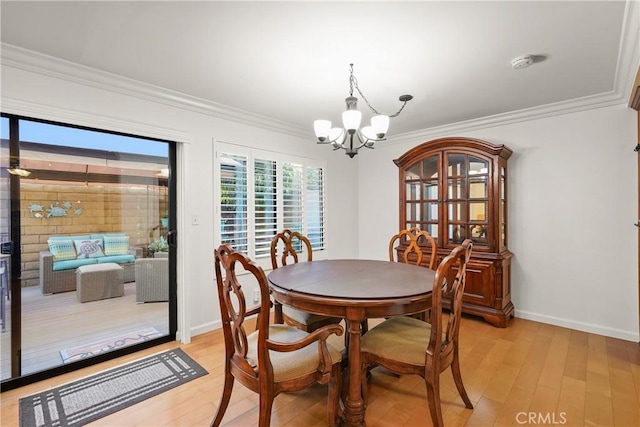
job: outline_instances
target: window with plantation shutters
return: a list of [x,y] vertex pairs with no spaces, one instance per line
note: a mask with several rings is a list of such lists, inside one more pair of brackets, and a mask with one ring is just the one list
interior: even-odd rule
[[247,157],[233,154],[222,153],[220,157],[220,229],[221,243],[229,245],[238,251],[247,253],[248,245],[248,205],[247,182]]
[[277,173],[276,162],[271,160],[254,159],[254,222],[255,230],[254,234],[255,252],[255,258],[269,257],[271,241],[273,237],[277,232],[278,223],[277,204]]
[[264,267],[270,268],[270,245],[275,234],[287,228],[293,231],[297,231],[307,236],[311,242],[314,251],[325,251],[325,169],[324,162],[310,159],[223,143],[219,143],[216,156],[218,173],[216,177],[216,186],[219,190],[219,200],[216,201],[220,224],[219,235],[216,231],[216,245],[220,243],[228,244],[234,249],[244,253]]
[[307,236],[309,239],[313,250],[319,250],[324,249],[324,169],[321,167],[308,166],[306,169],[307,174],[306,185],[306,201],[307,223]]
[[303,226],[303,178],[302,170],[303,168],[301,164],[293,164],[288,162],[283,164],[283,224],[284,228],[293,231],[304,233]]

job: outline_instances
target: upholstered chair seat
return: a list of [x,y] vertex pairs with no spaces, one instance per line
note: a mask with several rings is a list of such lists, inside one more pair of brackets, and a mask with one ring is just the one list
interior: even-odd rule
[[[307,376],[317,371],[320,362],[317,345],[309,345],[293,352],[286,352],[270,351],[269,355],[274,374],[274,381],[278,383],[291,380],[298,378]],[[269,325],[269,340],[281,343],[294,343],[308,336],[309,334],[297,328],[286,325]],[[253,368],[257,367],[258,358],[257,353],[258,331],[255,331],[247,336],[248,349],[247,354],[247,361],[253,361]],[[327,347],[333,364],[340,362],[342,358],[341,353],[327,342]]]
[[[415,318],[403,316],[388,319],[377,326],[368,331],[361,343],[361,350],[386,359],[396,360],[402,363],[418,366],[424,366],[425,362],[425,350],[429,341],[431,333],[431,324]],[[442,333],[442,342],[446,343],[446,333]]]
[[288,320],[291,324],[310,325],[321,325],[333,323],[339,323],[340,318],[331,318],[327,316],[318,315],[306,312],[287,306],[283,306],[282,309],[284,315]]

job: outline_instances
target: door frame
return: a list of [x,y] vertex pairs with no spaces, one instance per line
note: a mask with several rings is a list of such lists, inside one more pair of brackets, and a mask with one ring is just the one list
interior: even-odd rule
[[[14,252],[11,258],[11,337],[12,377],[0,382],[0,392],[7,391],[119,357],[175,340],[177,333],[177,276],[176,272],[177,254],[177,238],[174,240],[169,259],[169,291],[170,297],[168,315],[169,333],[164,336],[95,356],[22,376],[20,367],[22,335],[21,314],[22,303],[21,298],[21,262],[20,239],[21,228],[20,219],[20,177],[11,175],[10,180],[11,238],[14,243]],[[177,161],[178,142],[160,137],[145,136],[82,125],[1,112],[0,116],[8,118],[10,131],[10,160],[11,164],[19,164],[19,120],[26,120],[74,128],[169,143],[169,178],[168,182],[170,230],[176,233],[177,225]]]
[[638,313],[639,331],[640,329],[640,68],[639,66],[628,103],[629,108],[636,110],[637,116],[637,144],[635,148],[637,155],[637,179],[638,201],[637,216],[638,220],[635,224],[637,228],[638,254]]

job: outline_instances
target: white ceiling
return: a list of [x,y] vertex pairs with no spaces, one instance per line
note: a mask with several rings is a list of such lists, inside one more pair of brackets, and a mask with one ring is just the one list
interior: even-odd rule
[[[349,64],[353,62],[359,86],[376,109],[390,115],[401,106],[397,96],[411,93],[414,97],[399,117],[392,119],[390,133],[400,134],[614,91],[620,66],[628,3],[614,1],[578,1],[364,2],[184,2],[2,1],[0,5],[2,42],[267,117],[283,121],[312,134],[312,120],[323,117],[338,123],[348,91]],[[509,63],[514,57],[526,54],[536,55],[539,60],[527,69],[514,70]],[[371,115],[361,98],[359,106],[366,119]]]

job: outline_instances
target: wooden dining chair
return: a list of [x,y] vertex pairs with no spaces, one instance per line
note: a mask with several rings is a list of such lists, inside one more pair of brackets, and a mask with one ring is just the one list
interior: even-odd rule
[[[435,270],[437,258],[437,246],[435,238],[426,231],[418,229],[416,226],[409,229],[401,231],[392,237],[389,244],[389,255],[390,261],[395,262],[413,263],[416,265],[422,265],[424,259],[425,253],[421,245],[428,245],[429,249],[429,261],[426,265],[430,270]],[[430,310],[415,314],[410,316],[425,321],[429,321]],[[400,244],[406,244],[406,248],[401,252],[397,249]]]
[[[335,426],[338,421],[341,378],[341,353],[325,342],[331,334],[342,335],[343,329],[338,325],[330,325],[319,329],[310,334],[288,325],[270,325],[270,300],[267,279],[262,268],[240,253],[233,251],[228,245],[222,245],[215,252],[215,269],[225,345],[224,386],[222,397],[216,414],[211,426],[219,426],[229,403],[235,379],[246,387],[259,395],[259,427],[268,427],[270,423],[273,400],[281,392],[299,391],[315,383],[328,384],[327,421],[330,426]],[[258,283],[261,299],[260,305],[248,310],[243,289],[249,278]],[[255,331],[247,332],[246,318],[257,315]]]
[[[417,265],[421,265],[423,261],[425,253],[420,243],[426,244],[430,247],[429,257],[429,261],[426,266],[435,271],[437,258],[437,243],[434,237],[430,235],[427,231],[418,229],[416,226],[407,230],[402,230],[391,238],[389,245],[389,255],[390,261],[395,262],[413,263]],[[405,243],[407,245],[402,253],[398,253],[397,245]]]
[[[289,263],[297,263],[306,251],[306,261],[311,263],[313,251],[309,239],[305,236],[298,232],[285,229],[274,237],[271,244],[271,255],[272,267],[274,270]],[[275,323],[286,323],[307,332],[311,332],[325,325],[340,323],[342,319],[338,318],[318,315],[309,313],[276,303],[275,308]]]
[[[431,314],[431,324],[413,318],[400,316],[391,318],[370,329],[362,338],[361,345],[363,380],[362,388],[366,405],[367,397],[367,388],[365,371],[372,365],[379,365],[397,374],[415,374],[421,376],[425,381],[429,408],[433,424],[437,426],[443,426],[440,393],[439,375],[450,366],[458,392],[467,408],[474,409],[463,385],[459,363],[459,332],[467,263],[471,255],[473,244],[468,238],[444,258],[437,268],[433,285]],[[443,318],[442,304],[443,294],[451,297],[451,311],[448,317]]]

